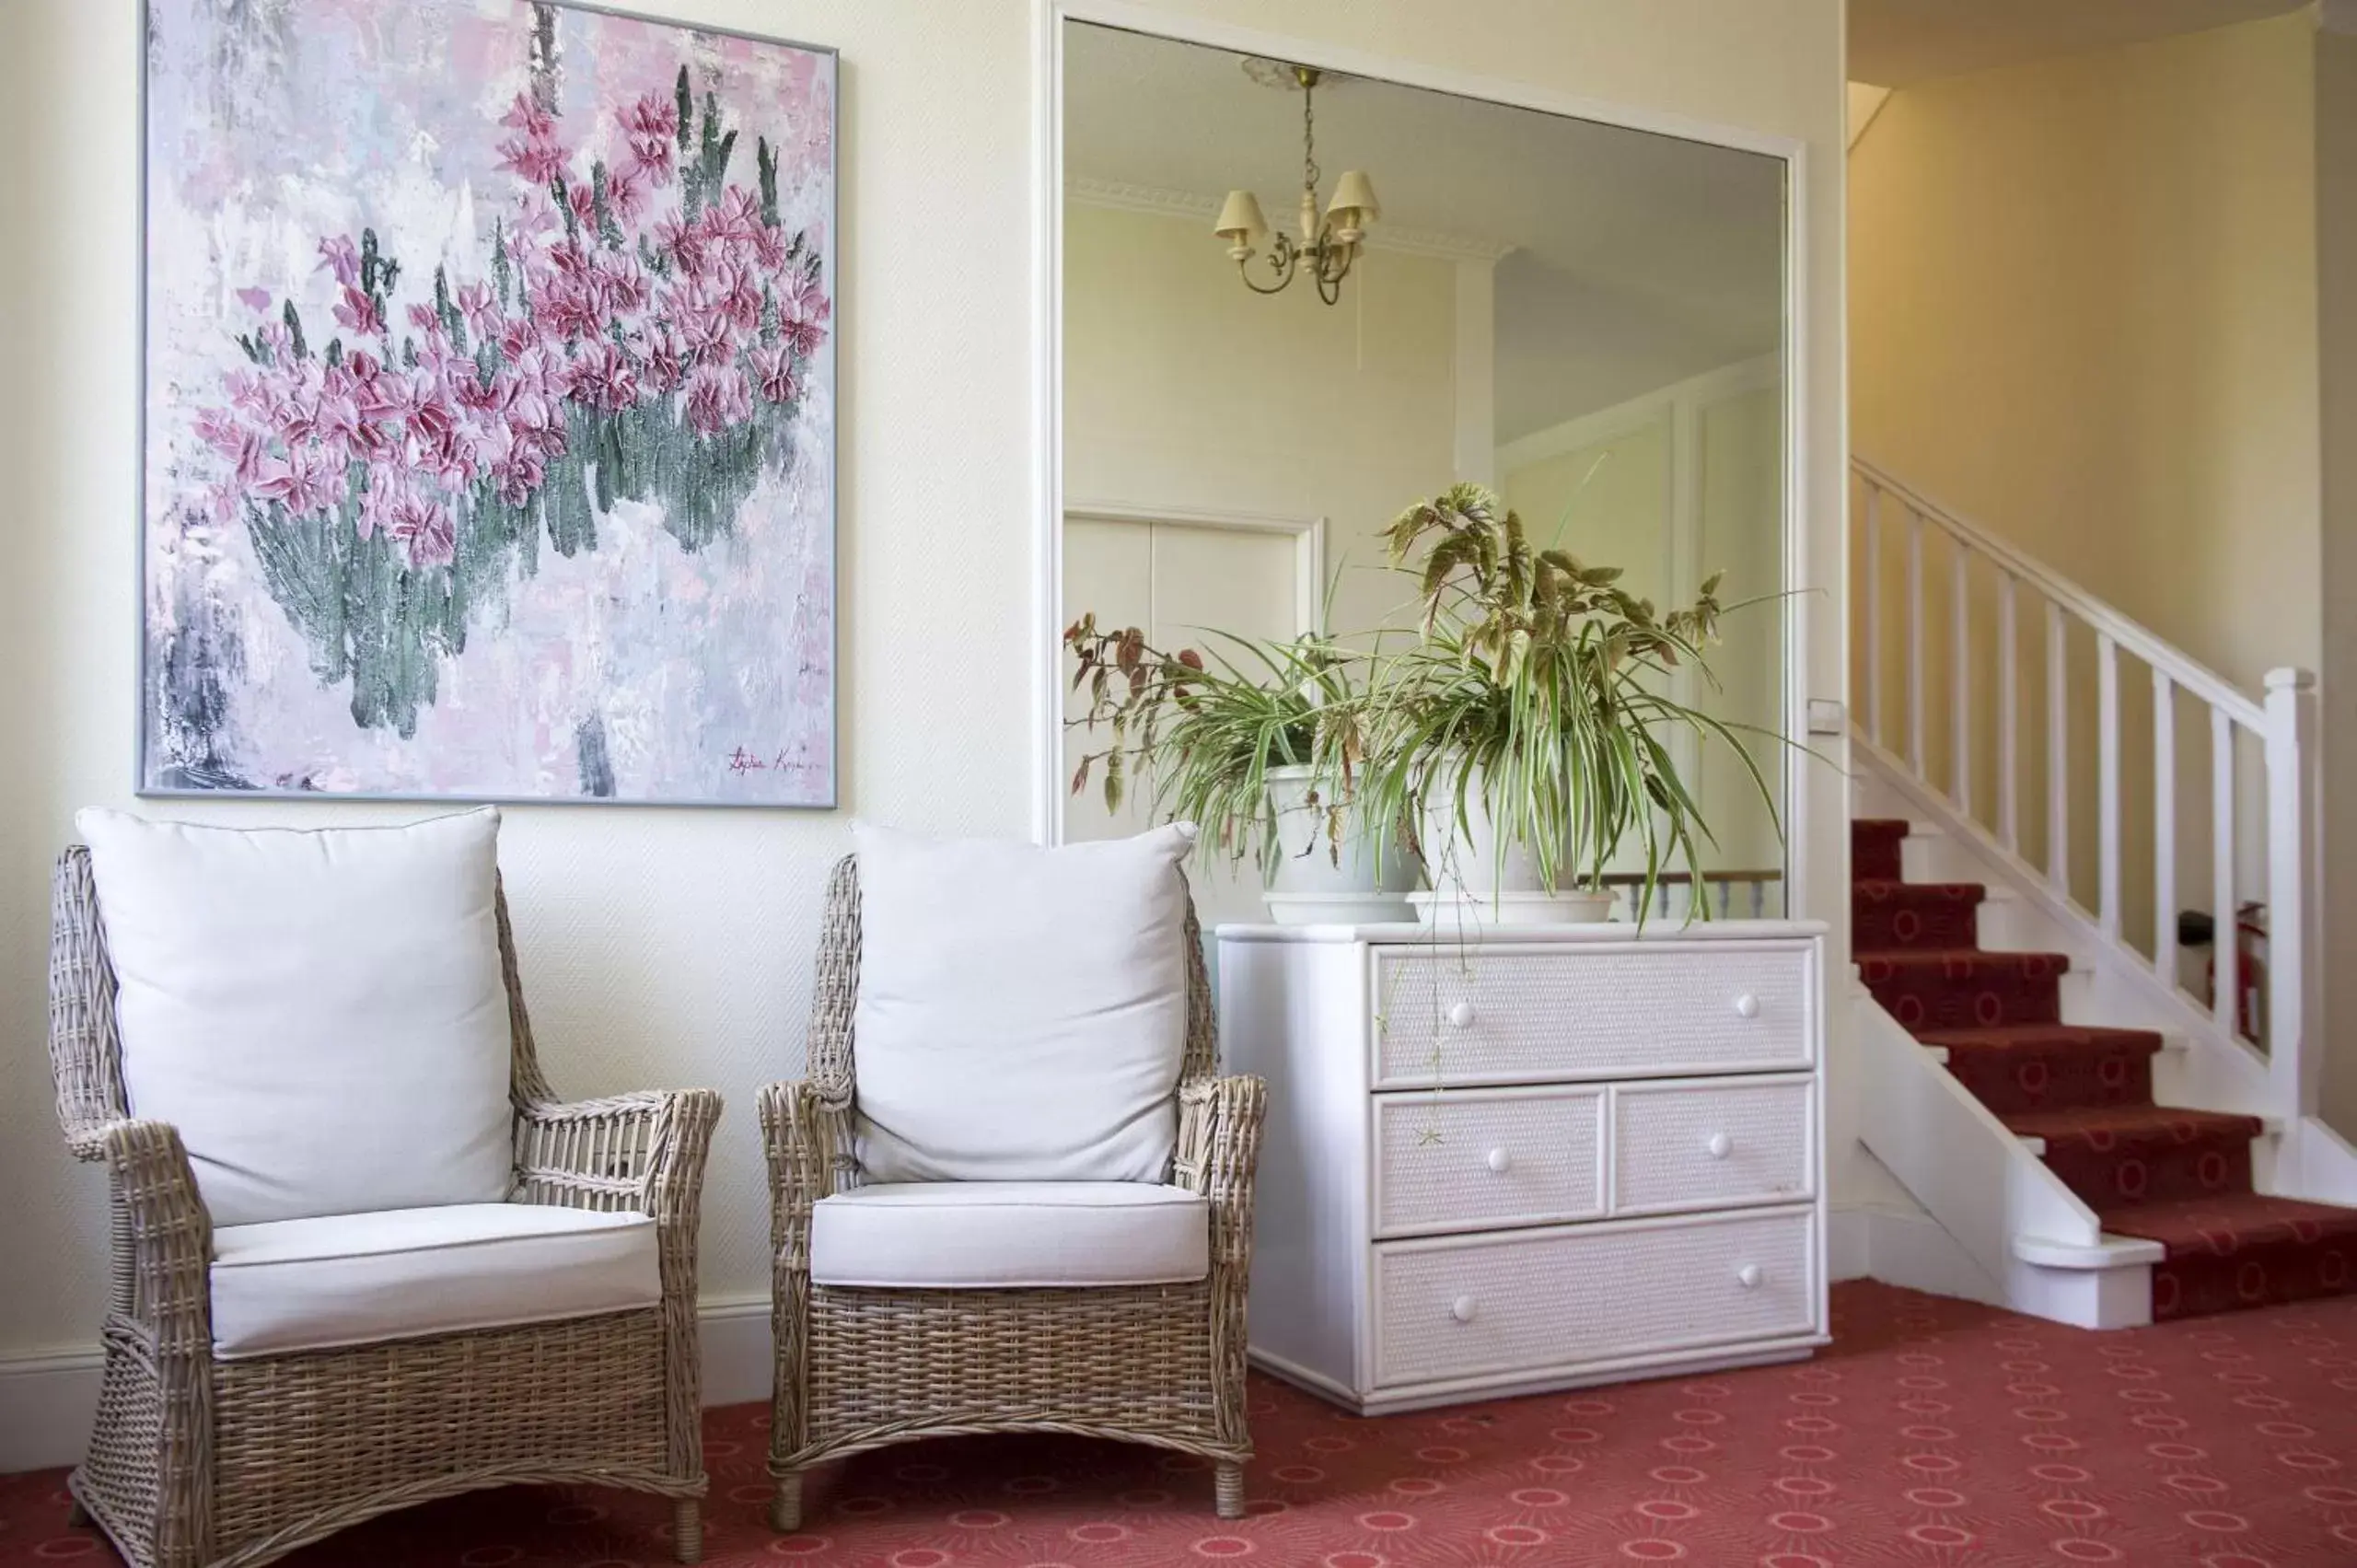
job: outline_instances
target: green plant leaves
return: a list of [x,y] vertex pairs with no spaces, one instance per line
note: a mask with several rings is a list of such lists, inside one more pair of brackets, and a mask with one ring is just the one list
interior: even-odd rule
[[[1090,708],[1073,726],[1109,732],[1110,746],[1083,758],[1071,786],[1079,795],[1100,762],[1107,807],[1117,810],[1131,780],[1149,781],[1155,813],[1193,819],[1225,855],[1271,870],[1283,856],[1320,850],[1338,857],[1354,822],[1377,858],[1403,843],[1435,871],[1454,844],[1421,842],[1421,825],[1451,825],[1461,841],[1478,809],[1494,825],[1497,854],[1515,846],[1534,852],[1544,885],[1598,886],[1609,861],[1641,852],[1647,870],[1639,910],[1653,906],[1658,877],[1678,865],[1699,877],[1712,831],[1667,741],[1681,732],[1733,749],[1774,818],[1774,799],[1755,761],[1728,725],[1665,693],[1667,674],[1685,665],[1709,679],[1702,653],[1717,637],[1719,575],[1666,616],[1620,587],[1620,567],[1587,564],[1560,547],[1533,551],[1520,518],[1482,485],[1462,483],[1405,508],[1383,532],[1389,564],[1416,580],[1421,610],[1417,640],[1403,647],[1348,650],[1319,635],[1271,643],[1208,630],[1205,648],[1158,652],[1136,627],[1108,630],[1084,613],[1063,633],[1075,662],[1073,690],[1088,689]],[[1267,792],[1271,770],[1307,766],[1318,837],[1287,845]]]

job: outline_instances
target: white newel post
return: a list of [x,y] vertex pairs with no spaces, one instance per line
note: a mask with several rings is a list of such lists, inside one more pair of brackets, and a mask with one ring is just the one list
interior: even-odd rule
[[[2321,903],[2316,682],[2313,672],[2279,668],[2266,677],[2269,927],[2267,1026],[2272,1098],[2285,1119],[2285,1136],[2296,1159],[2300,1119],[2317,1114],[2323,1063],[2320,952],[2316,930]],[[2222,940],[2232,940],[2231,910],[2221,915]]]

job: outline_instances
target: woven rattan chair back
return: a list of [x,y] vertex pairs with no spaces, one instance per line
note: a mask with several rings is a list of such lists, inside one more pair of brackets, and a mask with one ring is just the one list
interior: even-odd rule
[[135,1568],[250,1568],[375,1515],[475,1488],[530,1482],[619,1485],[674,1498],[673,1552],[684,1562],[700,1555],[702,1467],[695,1310],[697,1225],[702,1175],[720,1099],[709,1090],[656,1091],[563,1104],[543,1077],[525,1005],[504,888],[496,892],[496,928],[511,1028],[510,1095],[516,1114],[513,1202],[644,1212],[656,1221],[663,1301],[656,1307],[287,1354],[215,1360],[211,1337],[212,1228],[176,1129],[134,1117],[125,1093],[114,973],[87,847],[74,844],[58,860],[52,884],[49,1044],[60,1124],[72,1153],[109,1166],[110,1277],[99,1404],[85,1461],[68,1479],[79,1519],[99,1524]]
[[1243,1509],[1243,1464],[1251,1452],[1245,1415],[1245,1302],[1250,1266],[1252,1186],[1266,1093],[1258,1078],[1218,1076],[1216,1020],[1192,900],[1182,931],[1189,1018],[1177,1099],[1179,1130],[1170,1181],[1205,1197],[1212,1237],[1209,1277],[1182,1283],[1071,1288],[940,1289],[827,1286],[809,1278],[812,1206],[864,1179],[856,1160],[854,1023],[863,939],[857,862],[847,856],[833,867],[825,897],[803,1080],[768,1085],[760,1098],[772,1183],[776,1369],[772,1427],[772,1527],[790,1531],[800,1520],[801,1475],[811,1466],[882,1446],[934,1435],[1025,1431],[1086,1434],[1153,1445],[1209,1461],[1220,1514],[1237,1517]]

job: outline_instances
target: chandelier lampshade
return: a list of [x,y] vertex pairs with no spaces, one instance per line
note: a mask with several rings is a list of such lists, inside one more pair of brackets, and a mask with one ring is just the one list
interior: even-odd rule
[[1339,240],[1345,244],[1355,243],[1368,227],[1380,217],[1381,210],[1370,180],[1363,171],[1348,170],[1341,175],[1328,210],[1328,221]]
[[1214,233],[1228,243],[1230,256],[1240,262],[1248,259],[1260,239],[1267,231],[1266,220],[1255,195],[1248,190],[1229,191],[1214,226]]

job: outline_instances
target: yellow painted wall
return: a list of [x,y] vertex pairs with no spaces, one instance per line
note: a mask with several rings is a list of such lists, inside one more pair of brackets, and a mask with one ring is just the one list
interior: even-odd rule
[[1852,434],[1854,449],[2077,581],[2237,682],[2254,690],[2270,666],[2316,662],[2321,610],[2313,578],[2318,534],[2313,20],[2294,16],[1910,87],[1893,95],[1851,158]]
[[[1894,93],[1849,161],[1852,449],[2128,614],[2251,693],[2276,665],[2316,666],[2321,653],[2315,22],[2304,14],[1922,84]],[[2152,679],[2143,666],[2122,662],[2124,931],[2141,947],[2154,942]],[[2094,641],[2074,632],[2067,650],[2079,705],[2069,720],[2073,889],[2090,908],[2097,901]],[[2207,720],[2178,706],[2179,907],[2209,907],[2210,800]],[[1973,789],[1981,819],[1993,822],[1996,777],[1994,578],[1978,563],[1969,602]],[[2045,858],[2042,609],[2025,596],[2021,608],[2023,844],[2033,859]],[[1902,526],[1887,516],[1883,538],[1889,745],[1902,749],[1900,660],[1908,626]],[[1925,680],[1933,693],[1947,691],[1952,634],[1944,540],[1926,541]],[[2256,745],[2240,759],[2241,898],[2262,898]],[[1954,778],[1945,705],[1935,703],[1924,761],[1944,787]],[[1853,669],[1861,718],[1866,703],[1863,646]]]
[[[513,808],[503,849],[524,967],[550,1074],[572,1094],[655,1084],[711,1084],[727,1097],[703,1212],[706,1301],[749,1303],[767,1290],[766,1214],[752,1111],[758,1084],[798,1072],[819,900],[851,814],[946,833],[1026,834],[1037,798],[1033,668],[1045,619],[1034,607],[1036,261],[1033,184],[1039,8],[1026,0],[635,0],[640,11],[832,43],[842,49],[840,552],[842,811],[822,813]],[[0,712],[12,759],[0,791],[0,1251],[13,1265],[0,1305],[0,1357],[93,1342],[102,1297],[103,1183],[67,1158],[55,1136],[43,1051],[47,867],[80,805],[129,806],[134,705],[137,177],[136,6],[128,0],[12,0],[0,6],[0,127],[14,156],[0,194],[0,464],[7,565],[0,580]],[[1800,222],[1807,236],[1810,376],[1804,389],[1822,587],[1840,591],[1842,39],[1840,0],[1156,0],[1145,7],[1799,139],[1817,170]],[[414,815],[406,807],[174,804],[173,814],[249,823],[381,820]],[[1829,640],[1817,689],[1839,691],[1840,644]],[[1843,832],[1836,799],[1812,826],[1828,845]]]
[[[2316,35],[2316,145],[2323,477],[2323,560],[2319,587],[2328,611],[2322,631],[2321,716],[2325,743],[2323,796],[2326,804],[2324,903],[2326,1028],[2339,1018],[2340,1038],[2357,1037],[2357,965],[2345,960],[2357,938],[2357,9],[2342,3],[2332,12],[2337,25]],[[2357,1136],[2357,1046],[2328,1054],[2325,1098],[2328,1117],[2344,1136]]]

